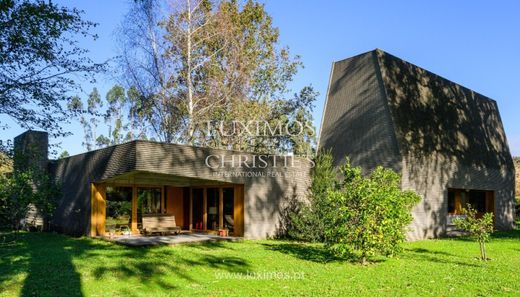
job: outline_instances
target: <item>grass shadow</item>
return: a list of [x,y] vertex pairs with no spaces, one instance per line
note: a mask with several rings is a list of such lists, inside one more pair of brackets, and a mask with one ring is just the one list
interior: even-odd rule
[[502,231],[498,231],[493,233],[491,237],[493,238],[491,239],[515,239],[520,240],[520,229],[515,229],[517,230]]
[[299,259],[320,263],[325,263],[339,261],[353,261],[357,259],[353,258],[342,258],[338,257],[327,250],[324,247],[312,244],[307,243],[291,242],[283,243],[263,243],[262,245],[268,250],[275,251],[290,255]]
[[[72,262],[73,257],[84,252],[87,246],[77,246],[74,240],[59,235],[46,233],[31,233],[23,232],[10,235],[15,240],[16,244],[8,244],[0,248],[0,287],[6,288],[8,294],[17,290],[16,288],[21,288],[20,296],[50,296],[54,295],[71,296],[83,296],[80,279],[80,276]],[[19,277],[25,274],[24,278]]]
[[438,251],[422,248],[405,248],[401,258],[406,259],[406,258],[418,261],[445,264],[457,265],[469,267],[482,267],[476,264],[466,262],[458,256],[447,252],[442,251]]

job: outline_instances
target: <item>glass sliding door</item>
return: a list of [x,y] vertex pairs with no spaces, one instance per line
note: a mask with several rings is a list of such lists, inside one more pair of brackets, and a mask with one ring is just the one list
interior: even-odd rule
[[137,188],[137,195],[138,199],[137,203],[138,209],[137,208],[138,217],[137,215],[138,228],[141,229],[142,227],[142,217],[148,215],[161,214],[161,188]]
[[224,228],[228,229],[230,233],[233,233],[234,229],[234,189],[232,188],[223,188],[223,218]]
[[108,186],[106,189],[106,211],[105,230],[111,234],[120,234],[130,231],[130,227],[132,212],[132,187],[114,187]]
[[235,206],[236,200],[234,187],[226,186],[219,187],[217,186],[209,186],[207,187],[196,187],[190,188],[191,194],[191,218],[192,229],[197,230],[207,230],[212,232],[217,231],[223,228],[228,230],[231,233],[236,232],[235,220],[238,220],[235,216]]
[[193,188],[192,191],[192,211],[193,229],[199,230],[203,230],[204,229],[203,222],[203,216],[204,206],[203,208],[204,200],[204,189],[200,188]]
[[210,230],[218,230],[219,226],[219,188],[207,188],[207,229]]

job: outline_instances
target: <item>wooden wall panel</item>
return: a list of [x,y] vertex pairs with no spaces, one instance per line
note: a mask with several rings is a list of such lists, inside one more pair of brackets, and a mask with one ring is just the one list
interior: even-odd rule
[[166,213],[170,215],[174,215],[175,217],[176,225],[181,227],[185,225],[184,222],[184,210],[183,187],[167,187],[166,200]]
[[463,206],[462,207],[461,196],[461,191],[459,190],[452,190],[455,191],[455,210],[454,214],[458,215],[461,214],[462,210],[462,208],[466,206]]
[[244,236],[244,186],[242,185],[235,185],[234,188],[234,236]]
[[106,185],[102,184],[97,184],[91,183],[91,225],[90,236],[105,236],[106,209]]
[[90,189],[91,187],[91,213],[90,232],[90,236],[94,237],[97,236],[97,230],[96,232],[97,224],[97,212],[96,193],[96,188],[94,184],[92,183]]
[[139,234],[138,226],[138,222],[137,218],[138,212],[137,207],[138,209],[138,200],[137,189],[136,185],[132,185],[132,209],[131,226],[131,230],[132,234]]

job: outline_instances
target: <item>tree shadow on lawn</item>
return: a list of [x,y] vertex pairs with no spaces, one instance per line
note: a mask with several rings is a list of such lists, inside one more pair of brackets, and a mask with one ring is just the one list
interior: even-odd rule
[[[88,246],[84,245],[79,245],[72,241],[65,241],[57,235],[40,233],[19,233],[10,235],[16,238],[16,244],[5,246],[0,248],[0,286],[9,293],[16,290],[16,288],[21,287],[21,296],[59,295],[66,296],[83,296],[80,280],[80,275],[76,270],[72,262],[72,258],[84,252]],[[14,281],[14,278],[20,278],[23,273],[27,274],[22,283]],[[6,288],[8,282],[12,283]],[[0,289],[0,293],[4,292]]]
[[231,243],[234,241],[220,240],[214,240],[216,241],[211,241],[193,242],[177,244],[178,245],[186,246],[192,248],[202,250],[210,250],[218,248],[218,249],[235,250],[233,247],[226,243]]
[[[520,230],[516,229],[517,230],[500,231],[496,231],[491,234],[491,240],[496,239],[509,239],[520,240]],[[445,237],[450,239],[450,240],[467,242],[471,241],[475,241],[475,238],[469,235],[462,235],[458,236],[455,236]]]
[[410,259],[418,261],[430,262],[444,264],[448,264],[465,266],[472,267],[481,267],[479,264],[468,263],[461,260],[460,256],[455,255],[447,252],[441,251],[431,250],[423,248],[404,248],[404,252],[399,258],[406,259]]
[[[171,247],[127,247],[113,256],[113,259],[118,259],[115,263],[102,265],[94,269],[93,276],[97,279],[101,279],[107,275],[115,276],[119,279],[128,279],[133,278],[142,283],[155,283],[165,289],[172,289],[177,287],[172,284],[167,284],[161,281],[162,277],[170,275],[174,275],[192,283],[197,283],[196,279],[192,278],[188,272],[192,268],[196,266],[202,266],[234,273],[245,273],[250,267],[249,263],[245,260],[238,257],[207,254],[208,255],[195,254],[191,257],[187,257],[175,250],[176,246]],[[198,248],[205,243],[200,243]]]
[[[148,247],[130,248],[102,241],[85,238],[72,238],[62,235],[46,233],[21,233],[16,245],[0,247],[0,293],[10,292],[22,286],[21,296],[83,296],[81,284],[81,278],[90,275],[97,281],[101,281],[105,277],[110,277],[122,282],[132,283],[140,286],[154,286],[166,290],[171,290],[177,288],[176,284],[178,279],[183,279],[193,283],[198,282],[189,275],[189,270],[198,265],[214,269],[242,273],[247,271],[250,266],[247,261],[239,257],[199,253],[185,250],[181,251],[175,247]],[[28,274],[22,284],[12,282],[13,278],[18,277],[23,273]],[[166,276],[175,276],[166,280]],[[219,245],[209,245],[215,248]]]
[[[330,252],[324,247],[317,244],[313,244],[300,242],[278,242],[276,243],[264,243],[262,244],[266,249],[279,252],[290,255],[299,259],[319,263],[342,262],[352,262],[356,263],[361,261],[359,256],[353,254],[348,257],[339,257]],[[379,258],[371,258],[369,263],[376,263],[384,261],[383,259]]]
[[502,231],[498,231],[493,233],[491,237],[493,238],[491,239],[515,239],[520,240],[520,229],[515,229],[517,230]]

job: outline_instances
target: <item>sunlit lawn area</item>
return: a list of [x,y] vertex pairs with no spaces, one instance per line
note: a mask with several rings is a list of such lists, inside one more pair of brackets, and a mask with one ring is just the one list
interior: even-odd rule
[[491,262],[483,263],[475,259],[479,252],[478,244],[464,239],[427,240],[405,244],[405,251],[399,258],[381,259],[366,267],[346,261],[331,258],[319,245],[300,244],[288,241],[249,241],[148,248],[130,248],[87,238],[75,239],[61,235],[40,233],[22,233],[17,245],[0,247],[0,296],[166,296],[189,295],[209,296],[280,295],[364,295],[368,296],[387,295],[479,296],[502,295],[520,295],[520,231],[496,234],[488,247]]

